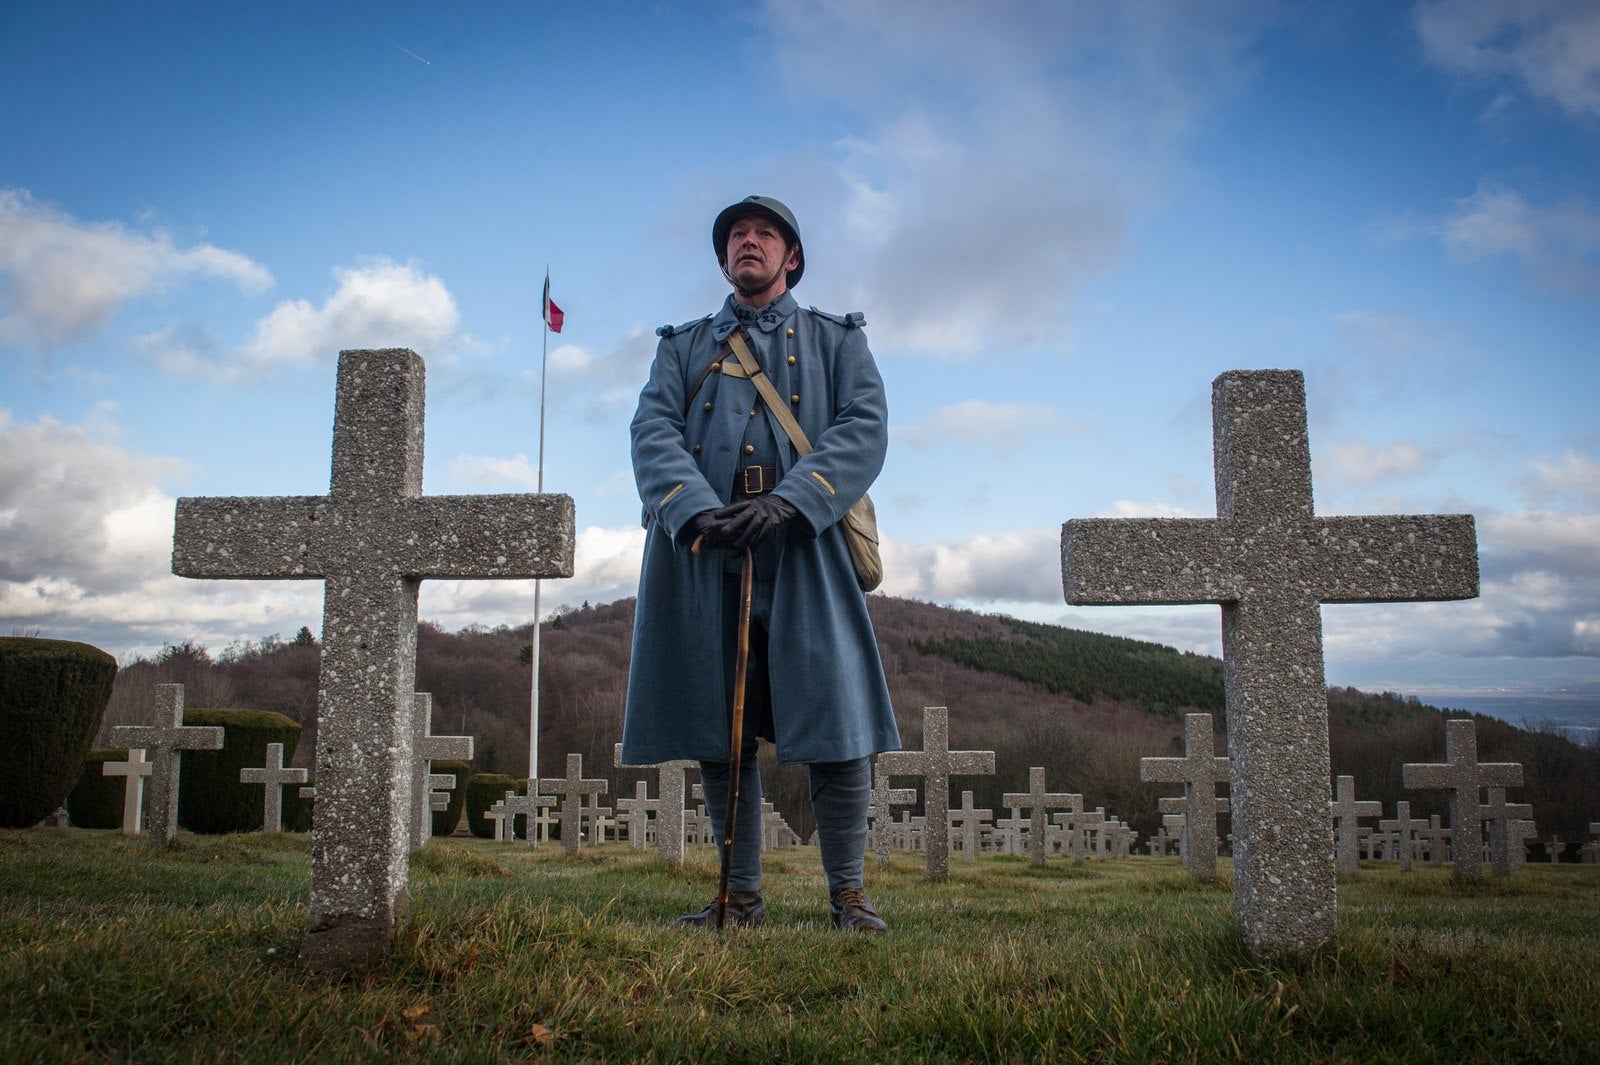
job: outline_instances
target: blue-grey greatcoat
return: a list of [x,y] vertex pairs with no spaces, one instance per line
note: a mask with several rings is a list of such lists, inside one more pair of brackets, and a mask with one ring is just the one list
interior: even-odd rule
[[750,329],[753,352],[813,444],[814,452],[800,459],[749,379],[711,371],[692,397],[687,392],[738,323],[731,295],[718,314],[677,328],[665,327],[632,424],[632,460],[647,532],[638,593],[623,740],[623,762],[644,765],[671,759],[727,761],[731,713],[726,686],[735,649],[722,639],[725,550],[691,554],[686,527],[695,515],[730,503],[736,468],[750,462],[775,462],[781,475],[776,491],[801,515],[778,528],[757,558],[775,558],[773,598],[768,660],[777,756],[782,763],[841,762],[900,746],[876,640],[839,520],[869,487],[882,467],[887,445],[887,410],[882,380],[867,344],[860,315],[839,316],[803,309],[785,292]]

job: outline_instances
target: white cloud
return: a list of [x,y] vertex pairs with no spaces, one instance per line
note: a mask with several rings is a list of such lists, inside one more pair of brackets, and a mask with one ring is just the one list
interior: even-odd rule
[[48,204],[39,202],[26,190],[0,187],[0,343],[31,343],[47,346],[69,341],[104,325],[125,303],[163,292],[184,281],[198,278],[228,281],[250,295],[266,290],[273,282],[268,270],[243,255],[203,243],[180,248],[170,233],[154,228],[135,229],[116,222],[85,223]]
[[462,455],[452,459],[449,468],[449,475],[454,484],[463,488],[494,489],[509,487],[532,489],[537,486],[537,473],[524,453],[520,453],[509,459],[486,456]]
[[457,306],[443,281],[414,264],[401,264],[380,256],[353,267],[335,268],[336,289],[320,307],[304,299],[280,302],[269,314],[256,322],[252,336],[236,349],[223,353],[219,343],[192,328],[173,327],[137,338],[136,342],[161,369],[176,373],[200,373],[221,381],[240,381],[282,368],[332,361],[340,350],[407,347],[428,356],[464,343]]
[[957,542],[903,543],[885,535],[882,545],[885,577],[881,589],[884,594],[942,602],[954,600],[1012,600],[1032,602],[1061,602],[1059,531],[1046,529],[976,535]]
[[1026,403],[1005,404],[982,400],[968,400],[939,409],[922,422],[908,426],[895,426],[892,431],[896,442],[920,451],[948,442],[969,449],[977,449],[998,456],[1009,455],[1046,437],[1059,437],[1087,431],[1062,417],[1058,411],[1046,404]]
[[1438,240],[1450,255],[1462,262],[1475,262],[1506,256],[1520,261],[1541,285],[1591,298],[1600,297],[1600,269],[1593,262],[1600,249],[1600,213],[1589,205],[1573,201],[1549,205],[1534,204],[1514,190],[1485,179],[1472,195],[1456,200],[1448,213],[1433,221],[1409,221],[1396,224],[1392,231],[1399,236],[1423,235]]
[[[1175,152],[1201,115],[1233,91],[1243,78],[1245,46],[1265,20],[1260,5],[1225,3],[1193,5],[1062,4],[823,0],[766,4],[774,66],[796,99],[833,101],[860,114],[866,132],[835,142],[830,173],[806,184],[835,199],[833,209],[801,224],[816,247],[828,251],[812,263],[847,262],[850,305],[867,307],[879,341],[961,358],[1002,345],[1060,347],[1073,288],[1111,265],[1123,251],[1129,219],[1162,196],[1164,184],[1178,167]],[[905,98],[928,103],[899,107]]]
[[1600,6],[1568,0],[1515,0],[1490,4],[1477,0],[1432,0],[1418,5],[1414,15],[1417,31],[1428,58],[1447,71],[1493,83],[1506,81],[1536,97],[1549,100],[1576,116],[1600,116]]
[[1532,461],[1534,473],[1522,483],[1523,494],[1534,504],[1543,504],[1566,498],[1574,500],[1581,506],[1600,509],[1600,461],[1569,448],[1558,458],[1537,455]]
[[1346,483],[1369,484],[1390,478],[1413,476],[1425,471],[1435,459],[1414,442],[1402,441],[1376,446],[1363,441],[1348,441],[1320,450],[1317,466],[1319,476]]

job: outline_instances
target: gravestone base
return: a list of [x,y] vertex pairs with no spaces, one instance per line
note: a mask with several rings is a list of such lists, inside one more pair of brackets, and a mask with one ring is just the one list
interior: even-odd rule
[[374,916],[346,915],[324,915],[313,920],[298,954],[300,964],[311,971],[335,971],[356,968],[388,960],[396,931],[408,923],[410,904],[408,889],[401,889],[388,912]]

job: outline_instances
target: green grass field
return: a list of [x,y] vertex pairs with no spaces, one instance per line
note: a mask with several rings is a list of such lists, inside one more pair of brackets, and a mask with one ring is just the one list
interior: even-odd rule
[[307,836],[189,837],[164,854],[110,832],[37,829],[0,832],[0,1061],[321,1062],[362,1061],[1242,1061],[1593,1062],[1600,1054],[1600,866],[1530,866],[1509,878],[1473,885],[1452,881],[1446,869],[1370,864],[1341,884],[1339,943],[1298,959],[1256,965],[1243,955],[1234,934],[1227,885],[1195,883],[1173,858],[1074,863],[1059,857],[1041,871],[1018,859],[954,860],[949,882],[926,884],[918,855],[899,855],[885,871],[868,864],[868,890],[892,926],[888,937],[849,936],[829,928],[817,852],[804,848],[767,855],[768,926],[724,935],[666,929],[673,915],[699,908],[715,889],[714,853],[695,847],[683,870],[617,844],[569,860],[556,848],[453,839],[431,841],[412,864],[413,916],[388,963],[340,976],[308,973],[294,964],[310,879]]

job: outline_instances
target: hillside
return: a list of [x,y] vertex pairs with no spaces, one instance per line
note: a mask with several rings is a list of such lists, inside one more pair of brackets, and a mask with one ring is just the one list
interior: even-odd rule
[[[1044,765],[1051,790],[1082,791],[1090,808],[1101,806],[1148,834],[1157,826],[1156,799],[1172,789],[1139,783],[1138,757],[1181,753],[1182,713],[1196,708],[1213,712],[1222,731],[1221,661],[1150,643],[876,595],[868,599],[903,739],[908,747],[920,747],[922,707],[948,706],[951,748],[995,750],[998,772],[993,778],[956,778],[952,791],[972,790],[977,806],[1000,809],[1003,792],[1025,790],[1029,766]],[[562,611],[546,623],[541,643],[541,769],[555,775],[568,751],[583,753],[586,774],[610,777],[612,793],[631,792],[636,774],[611,767],[612,744],[620,737],[634,604],[632,599]],[[446,632],[425,622],[419,630],[418,689],[434,694],[434,732],[476,736],[478,769],[524,776],[527,762],[529,705],[528,626]],[[149,710],[158,681],[184,682],[190,706],[241,706],[278,710],[303,724],[299,763],[309,765],[314,739],[318,648],[309,631],[291,641],[270,638],[213,654],[190,644],[171,646],[154,661],[135,663],[121,670],[106,725],[133,722]],[[1328,693],[1334,773],[1356,775],[1360,797],[1380,800],[1390,814],[1397,799],[1409,799],[1417,816],[1445,812],[1442,796],[1402,790],[1400,765],[1442,758],[1444,711],[1394,694],[1333,689]],[[1528,786],[1511,797],[1533,803],[1540,830],[1576,839],[1600,813],[1600,750],[1579,748],[1563,737],[1522,731],[1491,718],[1479,717],[1480,757],[1525,763]],[[810,831],[805,775],[799,767],[769,767],[768,795],[800,831]]]

